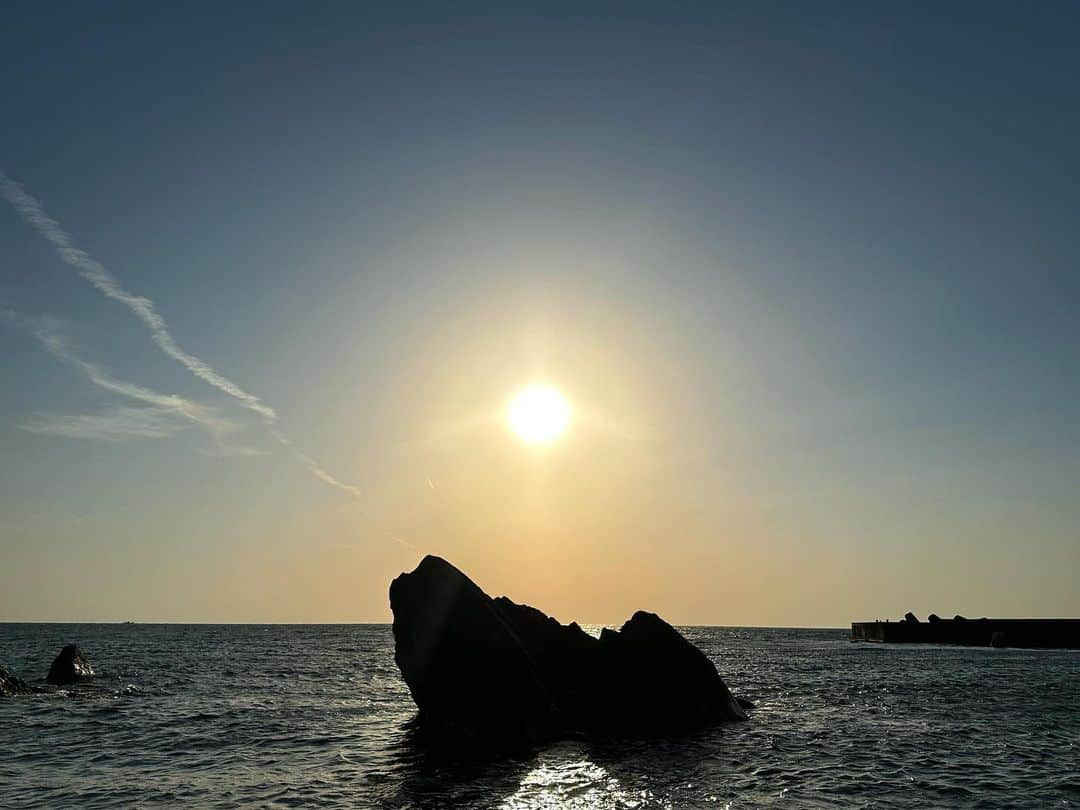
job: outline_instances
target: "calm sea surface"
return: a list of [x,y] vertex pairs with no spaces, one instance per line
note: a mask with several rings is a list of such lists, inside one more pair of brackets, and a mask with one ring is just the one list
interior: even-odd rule
[[751,721],[680,738],[634,742],[565,742],[543,749],[528,760],[466,765],[432,762],[412,745],[402,727],[415,710],[394,663],[391,628],[380,626],[0,625],[0,661],[29,681],[41,678],[59,647],[72,640],[84,646],[101,676],[89,685],[0,701],[0,807],[149,805],[338,805],[348,807],[430,808],[855,807],[1080,807],[1080,653],[850,644],[844,631],[687,628],[683,631],[709,654],[734,692],[758,704]]

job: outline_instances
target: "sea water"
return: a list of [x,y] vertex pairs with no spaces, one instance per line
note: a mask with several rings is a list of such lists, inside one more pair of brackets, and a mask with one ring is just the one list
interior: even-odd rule
[[0,624],[0,662],[31,683],[39,680],[62,645],[81,643],[99,673],[93,683],[0,700],[0,807],[95,807],[130,805],[385,807],[389,808],[918,807],[1068,807],[1080,804],[1080,652],[851,644],[846,631],[691,627],[682,631],[708,654],[734,693],[757,704],[751,719],[684,736],[647,740],[567,741],[539,749],[529,758],[477,763],[436,761],[415,745],[405,726],[416,710],[395,666],[390,626]]

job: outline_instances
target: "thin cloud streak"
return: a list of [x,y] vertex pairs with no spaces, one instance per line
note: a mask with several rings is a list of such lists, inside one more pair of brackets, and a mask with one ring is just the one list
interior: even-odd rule
[[270,455],[270,451],[253,447],[238,445],[229,445],[220,443],[214,448],[202,448],[197,451],[204,455],[212,457],[225,458],[254,457]]
[[0,192],[26,222],[54,246],[63,261],[76,269],[78,273],[104,295],[125,305],[147,326],[155,343],[168,355],[178,361],[193,374],[232,397],[268,421],[276,421],[276,412],[255,396],[221,375],[200,359],[184,351],[171,336],[166,323],[150,299],[130,294],[103,265],[73,245],[71,237],[56,221],[47,215],[39,201],[24,190],[17,182],[0,171]]
[[294,447],[291,442],[273,427],[278,417],[274,409],[217,372],[202,360],[184,351],[176,342],[150,299],[129,293],[102,264],[74,246],[71,236],[55,220],[48,216],[40,202],[0,170],[0,192],[26,222],[55,247],[62,260],[73,267],[102,294],[127,306],[149,329],[153,340],[166,354],[179,362],[197,377],[240,402],[243,406],[260,415],[273,436],[319,479],[358,498],[362,495],[358,488],[337,479],[326,471],[311,458]]
[[329,485],[340,489],[360,499],[362,494],[359,488],[341,481],[336,478],[319,466],[315,460],[298,450],[289,439],[275,429],[270,428],[271,435],[299,461],[306,466],[313,475]]
[[122,406],[93,414],[39,414],[16,427],[21,430],[36,434],[90,440],[120,441],[131,439],[151,439],[168,438],[189,427],[187,423],[180,420],[174,411],[162,408]]
[[[164,394],[136,384],[114,378],[94,363],[83,360],[70,346],[63,332],[61,321],[48,317],[36,318],[19,314],[12,309],[0,309],[0,317],[29,333],[39,341],[50,354],[80,371],[96,386],[106,391],[144,403],[157,413],[171,412],[176,416],[203,428],[213,436],[220,446],[223,436],[239,428],[237,423],[219,416],[213,408],[174,394]],[[134,431],[131,436],[152,435]],[[33,432],[48,432],[36,428]],[[132,409],[127,409],[129,416]],[[61,430],[57,435],[64,435]]]
[[424,552],[414,544],[397,536],[393,535],[389,538],[402,546],[407,548],[419,554],[423,554]]

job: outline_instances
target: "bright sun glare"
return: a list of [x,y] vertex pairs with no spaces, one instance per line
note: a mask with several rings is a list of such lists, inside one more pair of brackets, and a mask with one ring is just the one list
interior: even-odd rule
[[507,419],[510,427],[519,438],[530,444],[549,444],[559,437],[567,428],[570,418],[570,406],[565,397],[556,389],[547,385],[533,384],[516,393],[511,399],[507,408]]

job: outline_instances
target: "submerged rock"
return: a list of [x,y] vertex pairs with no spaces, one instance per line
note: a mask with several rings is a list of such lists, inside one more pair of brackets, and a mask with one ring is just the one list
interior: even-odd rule
[[573,623],[564,625],[534,608],[501,597],[492,599],[455,567],[440,558],[427,555],[413,572],[400,575],[390,585],[390,601],[394,616],[395,659],[419,709],[418,721],[427,731],[471,745],[501,749],[526,749],[541,742],[572,734],[648,734],[686,731],[723,721],[747,719],[743,705],[732,696],[710,659],[656,614],[639,611],[617,631],[605,629],[598,640]]
[[8,670],[4,666],[0,665],[0,697],[8,697],[32,691],[30,686]]
[[76,645],[72,644],[64,647],[53,661],[46,678],[48,683],[56,685],[66,685],[94,677],[94,671],[89,661],[82,650]]

